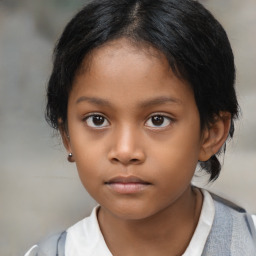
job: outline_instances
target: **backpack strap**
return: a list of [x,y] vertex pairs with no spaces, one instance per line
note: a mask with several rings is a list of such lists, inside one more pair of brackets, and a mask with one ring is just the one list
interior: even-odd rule
[[29,252],[28,256],[65,256],[65,245],[67,232],[65,231],[61,233],[58,233],[49,237],[41,242]]
[[56,256],[65,256],[65,245],[67,232],[65,231],[61,233],[60,237],[59,237],[57,242],[57,246],[56,251],[57,249]]
[[212,195],[214,201],[215,209],[215,215],[213,225],[211,231],[209,235],[202,255],[205,256],[242,256],[240,255],[247,256],[256,255],[256,233],[254,225],[251,216],[242,208],[230,202],[215,195]]

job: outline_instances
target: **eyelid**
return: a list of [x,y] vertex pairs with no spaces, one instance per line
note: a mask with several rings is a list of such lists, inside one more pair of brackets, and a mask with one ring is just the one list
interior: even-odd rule
[[87,124],[86,125],[91,128],[98,129],[100,129],[108,127],[110,124],[109,120],[108,119],[103,113],[97,112],[93,112],[89,113],[84,116],[83,116],[82,120],[83,122],[87,122],[87,121],[90,117],[97,116],[102,116],[108,123],[108,125],[106,126],[91,126]]
[[154,117],[155,116],[160,116],[164,118],[167,118],[170,122],[170,124],[163,126],[150,126],[146,125],[148,127],[152,129],[163,129],[171,125],[175,120],[174,118],[167,114],[162,112],[157,112],[150,114],[146,120],[145,124],[150,120],[150,118]]
[[155,112],[151,114],[145,119],[147,120],[152,117],[156,116],[160,116],[168,118],[173,121],[176,119],[170,115],[172,114],[170,114],[163,112]]
[[105,116],[106,115],[101,112],[90,112],[88,113],[83,115],[83,119],[85,119],[91,116],[93,116],[97,115],[102,116],[107,119],[107,117]]

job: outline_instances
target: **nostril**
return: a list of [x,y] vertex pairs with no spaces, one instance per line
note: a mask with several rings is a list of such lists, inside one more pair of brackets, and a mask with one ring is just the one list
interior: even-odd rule
[[120,162],[119,161],[117,158],[113,158],[112,161],[116,162]]
[[118,162],[125,164],[135,164],[139,162],[139,159],[133,158],[135,159],[131,159],[126,161],[127,160],[123,160],[116,158],[112,158],[112,162],[116,163],[120,163]]

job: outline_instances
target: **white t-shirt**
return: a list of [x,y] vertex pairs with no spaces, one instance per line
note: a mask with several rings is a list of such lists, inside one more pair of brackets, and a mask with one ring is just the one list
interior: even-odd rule
[[[65,248],[65,256],[71,256],[113,256],[109,250],[106,244],[103,236],[101,232],[97,218],[97,210],[99,206],[96,206],[93,210],[90,216],[85,218],[69,228],[67,231],[67,234]],[[207,190],[201,189],[204,196],[202,208],[198,224],[189,245],[186,250],[182,256],[196,256],[201,255],[205,246],[206,241],[211,229],[213,223],[215,211],[213,199]],[[255,226],[256,228],[256,216],[252,216]],[[24,256],[28,256],[30,251],[36,246],[33,246]]]

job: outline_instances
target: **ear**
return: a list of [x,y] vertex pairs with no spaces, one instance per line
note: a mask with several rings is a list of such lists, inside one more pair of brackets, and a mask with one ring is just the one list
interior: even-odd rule
[[220,114],[214,118],[214,121],[209,126],[204,129],[202,137],[202,143],[199,155],[199,161],[203,162],[208,160],[214,155],[218,152],[225,142],[228,136],[230,128],[231,122],[231,114],[228,112],[220,112]]
[[[59,120],[59,129],[63,144],[66,149],[68,153],[68,155],[71,153],[72,153],[70,142],[70,139],[68,134],[68,130],[63,123],[62,120]],[[74,162],[74,157],[72,156],[67,156],[69,157],[67,158],[69,162]]]

